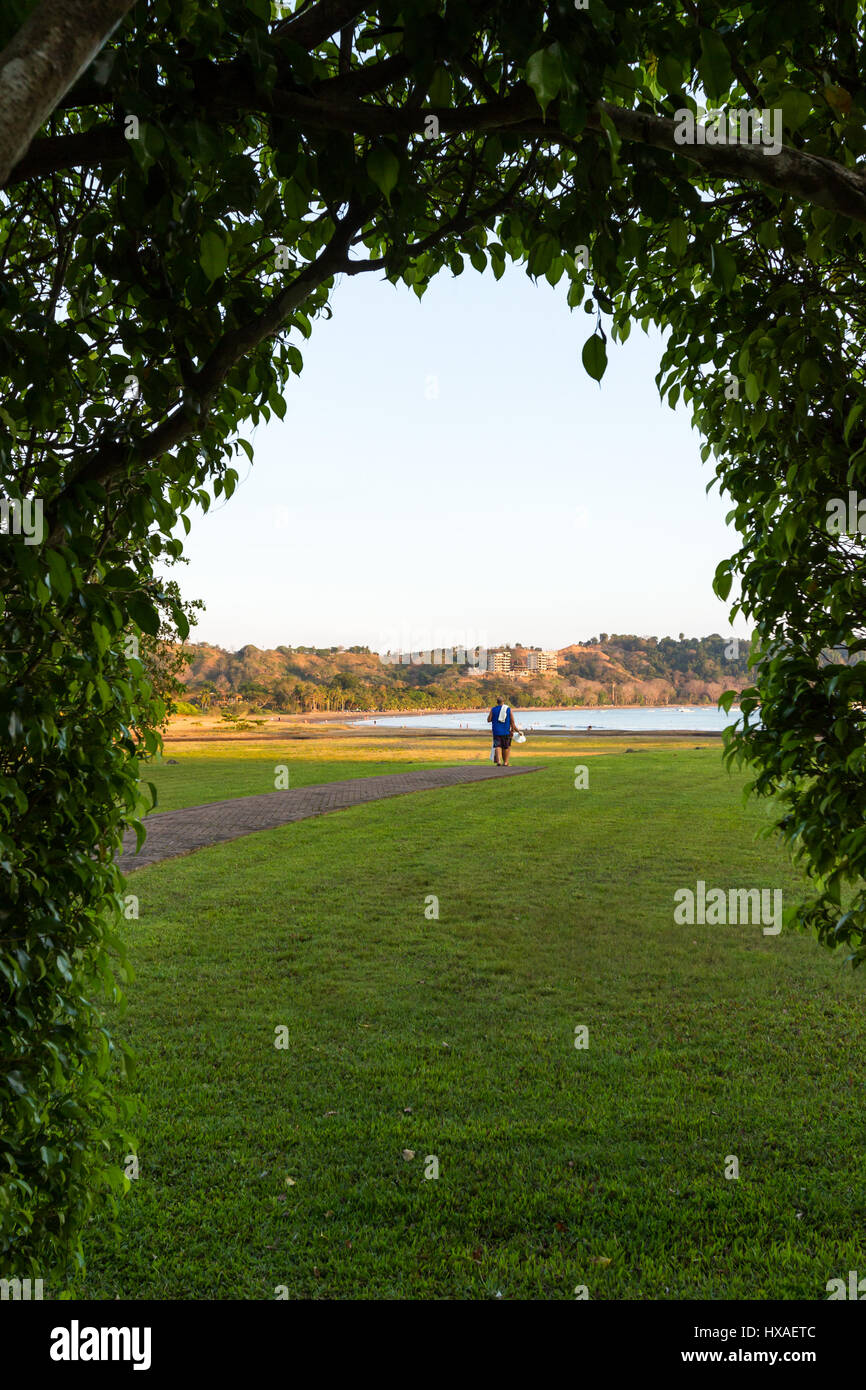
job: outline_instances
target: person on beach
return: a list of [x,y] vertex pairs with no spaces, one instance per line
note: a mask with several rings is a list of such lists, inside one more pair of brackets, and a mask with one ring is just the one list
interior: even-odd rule
[[492,724],[494,759],[496,765],[504,766],[508,765],[513,734],[520,731],[517,725],[511,708],[498,698],[496,703],[487,716],[487,722]]

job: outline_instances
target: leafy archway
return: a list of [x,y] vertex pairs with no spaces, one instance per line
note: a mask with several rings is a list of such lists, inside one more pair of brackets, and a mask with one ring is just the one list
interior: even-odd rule
[[0,423],[3,472],[0,907],[0,1098],[0,1265],[18,1275],[67,1268],[94,1200],[126,1184],[115,1159],[127,1140],[108,1079],[118,1051],[99,1014],[98,989],[115,995],[125,969],[117,931],[124,887],[112,861],[124,824],[137,821],[141,756],[157,749],[162,704],[137,643],[157,633],[165,605],[185,636],[184,606],[157,575],[179,552],[191,505],[233,492],[242,426],[286,412],[283,390],[340,275],[382,273],[423,293],[434,274],[522,263],[591,314],[582,363],[600,381],[612,341],[652,320],[668,333],[659,392],[690,404],[743,543],[717,573],[716,590],[756,626],[757,688],[744,696],[747,725],[731,738],[727,755],[753,764],[757,791],[782,797],[778,824],[813,875],[815,891],[798,916],[830,943],[848,941],[855,964],[866,955],[863,670],[864,574],[859,485],[866,440],[862,371],[866,121],[862,7],[852,0],[803,7],[664,0],[636,7],[619,0],[458,0],[311,0],[291,15],[269,0],[16,2],[3,12],[0,61]]

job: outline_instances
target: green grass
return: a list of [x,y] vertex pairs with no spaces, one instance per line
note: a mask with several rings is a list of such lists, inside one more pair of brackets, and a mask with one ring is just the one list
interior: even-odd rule
[[[593,758],[588,792],[573,789],[573,755],[525,778],[414,794],[269,831],[141,871],[130,879],[142,916],[127,926],[137,974],[121,1028],[140,1058],[140,1177],[123,1203],[119,1246],[97,1225],[89,1230],[86,1297],[268,1299],[284,1284],[292,1297],[571,1299],[580,1284],[596,1299],[822,1298],[827,1280],[865,1266],[866,1162],[862,1146],[864,982],[807,938],[763,936],[759,927],[674,926],[673,891],[703,878],[711,886],[782,887],[791,901],[802,886],[775,841],[754,838],[767,810],[742,806],[739,782],[723,772],[714,753],[670,750]],[[222,761],[223,796],[246,774]],[[440,1177],[424,1180],[425,1156],[438,1155]],[[439,920],[424,918],[427,894],[439,897]],[[573,1047],[578,1024],[589,1026],[589,1049]],[[288,1026],[289,1050],[273,1047],[277,1025]],[[723,1177],[730,1154],[739,1158],[740,1180]]]
[[[349,734],[326,729],[274,738],[237,741],[227,737],[196,740],[183,739],[167,740],[165,755],[144,766],[143,780],[156,786],[159,800],[153,810],[162,811],[274,790],[276,766],[288,767],[292,787],[353,777],[384,775],[405,770],[463,763],[484,764],[488,759],[489,737],[477,731],[465,735],[408,733],[384,744],[388,756],[383,756],[382,736]],[[613,737],[581,739],[534,733],[527,745],[514,747],[514,765],[565,755],[574,762],[620,753],[636,744],[639,750],[660,749],[666,752],[694,747],[694,738],[654,740],[648,735]],[[709,739],[700,750],[705,757],[718,759],[721,743]]]

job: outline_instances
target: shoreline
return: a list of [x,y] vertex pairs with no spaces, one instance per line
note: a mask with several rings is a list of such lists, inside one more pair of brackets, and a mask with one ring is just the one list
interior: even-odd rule
[[[649,730],[592,728],[576,729],[532,730],[527,737],[537,744],[539,740],[579,740],[590,741],[598,739],[661,740],[690,740],[694,739],[721,740],[723,730],[667,729]],[[316,731],[308,727],[294,730],[226,733],[222,730],[165,732],[162,739],[165,746],[184,743],[247,742],[258,743],[291,739],[308,739],[316,737]],[[409,737],[436,740],[479,739],[485,731],[474,729],[423,728],[415,731],[404,728],[389,728],[372,731],[386,741]],[[327,735],[368,740],[370,730],[328,724]],[[528,743],[517,747],[528,749]],[[489,747],[489,739],[485,739],[485,747]]]
[[[430,739],[477,739],[489,732],[483,728],[417,725],[414,720],[424,717],[486,714],[487,706],[473,710],[363,711],[317,711],[237,717],[242,729],[214,714],[174,715],[162,729],[165,743],[226,741],[231,742],[268,741],[281,738],[315,738],[319,732],[350,739],[378,739],[389,741],[408,737]],[[533,729],[527,731],[529,740],[630,738],[635,740],[696,738],[718,740],[722,738],[722,729],[666,728],[594,727]],[[647,706],[630,705],[626,706],[544,706],[545,711],[586,713],[588,717],[611,710],[646,710]],[[659,706],[650,708],[703,710],[704,706]],[[397,725],[373,724],[377,719],[396,719],[404,721]],[[521,708],[523,718],[531,718],[531,707]]]
[[[237,721],[261,720],[265,723],[288,722],[321,722],[379,718],[415,718],[445,715],[463,715],[488,714],[491,705],[469,708],[441,707],[426,709],[409,709],[405,710],[385,709],[329,711],[319,710],[300,712],[267,713],[258,715],[240,714]],[[645,705],[635,704],[563,706],[546,705],[542,706],[512,705],[528,718],[534,712],[584,712],[591,714],[619,711],[653,710],[670,712],[685,709],[689,711],[717,710],[719,705],[711,703],[698,705]],[[219,714],[207,711],[189,715],[173,715],[172,720],[198,720],[215,721],[221,726],[229,727],[229,721],[223,721]]]
[[[512,705],[528,718],[534,712],[554,712],[568,713],[572,712],[603,713],[622,710],[630,711],[641,710],[675,711],[683,709],[690,711],[717,710],[719,705],[710,703],[699,705],[644,705],[632,704],[593,706],[558,706],[546,705],[542,706]],[[486,714],[491,706],[484,706],[471,709],[440,708],[424,710],[393,711],[395,710],[345,712],[338,717],[344,718],[348,712],[353,718],[408,717],[434,717],[446,714]],[[732,705],[732,709],[740,707]],[[284,718],[297,716],[281,716]]]
[[[387,719],[413,720],[420,719],[435,719],[441,714],[463,714],[468,717],[489,712],[489,705],[482,705],[475,709],[407,709],[335,710],[315,709],[300,713],[239,714],[237,723],[254,724],[261,734],[275,726],[293,728],[323,724],[339,724],[360,731],[360,721]],[[580,714],[605,714],[613,710],[686,710],[690,713],[710,709],[715,713],[719,706],[714,705],[513,705],[526,720],[532,720],[532,713]],[[186,730],[195,727],[230,735],[235,731],[235,720],[223,720],[220,714],[201,712],[194,714],[173,714],[164,726],[165,730]],[[595,733],[595,728],[544,728],[531,731],[535,734]],[[435,731],[444,734],[461,734],[482,733],[476,728],[455,728],[445,723]],[[621,728],[608,733],[671,733],[671,730],[632,730]],[[713,730],[676,730],[676,733],[717,733]],[[375,726],[386,733],[388,726]],[[252,729],[241,732],[253,734]],[[431,727],[426,733],[434,733]]]

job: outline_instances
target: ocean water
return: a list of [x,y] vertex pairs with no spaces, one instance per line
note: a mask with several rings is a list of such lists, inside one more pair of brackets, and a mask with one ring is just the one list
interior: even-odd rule
[[[713,706],[675,707],[610,708],[601,710],[528,708],[524,711],[516,704],[514,710],[518,727],[526,732],[539,731],[606,729],[630,732],[677,731],[689,732],[720,731],[738,721],[740,708],[734,706],[729,714]],[[353,721],[357,726],[405,728],[422,727],[428,728],[484,730],[488,729],[485,711],[464,711],[440,714],[396,714]]]

